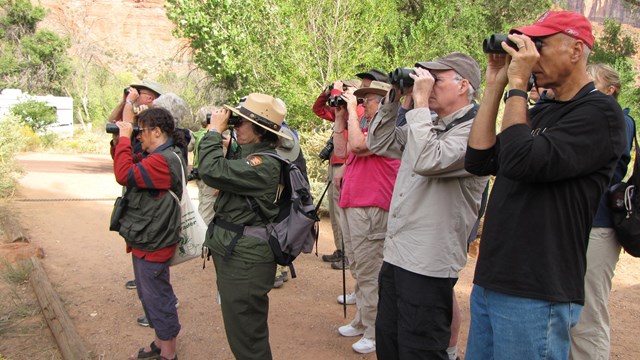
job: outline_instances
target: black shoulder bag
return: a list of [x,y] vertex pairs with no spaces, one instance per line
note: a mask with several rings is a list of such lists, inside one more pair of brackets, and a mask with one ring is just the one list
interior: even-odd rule
[[610,192],[610,207],[612,211],[612,220],[618,241],[627,253],[635,257],[640,257],[640,194],[638,194],[640,187],[640,153],[636,134],[634,132],[635,154],[635,159],[633,169],[633,173],[626,183],[622,182],[611,187]]
[[128,187],[122,196],[116,198],[112,212],[110,222],[109,230],[118,232],[121,226],[120,221],[124,216],[127,206],[127,202],[128,202],[127,198],[129,191]]

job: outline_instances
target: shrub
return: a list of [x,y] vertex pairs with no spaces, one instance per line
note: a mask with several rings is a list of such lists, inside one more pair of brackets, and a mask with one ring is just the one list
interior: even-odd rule
[[14,158],[15,153],[21,151],[23,147],[21,132],[21,126],[17,117],[10,115],[0,118],[0,123],[0,148],[0,197],[6,197],[13,194],[16,185],[15,174],[21,171],[15,163]]
[[47,105],[45,103],[34,100],[29,100],[15,105],[10,108],[10,112],[17,116],[24,124],[30,126],[34,133],[45,129],[45,127],[54,123],[57,121],[56,109]]

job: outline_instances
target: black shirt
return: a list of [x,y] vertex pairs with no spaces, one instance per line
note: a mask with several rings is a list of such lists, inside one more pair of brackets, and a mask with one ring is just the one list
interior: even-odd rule
[[625,147],[625,128],[622,110],[614,98],[595,90],[593,83],[589,83],[579,91],[572,100],[564,102],[545,99],[529,110],[530,125],[513,125],[498,135],[496,146],[487,150],[476,150],[469,147],[466,155],[465,166],[469,172],[479,175],[495,174],[496,178],[487,207],[474,283],[487,289],[511,295],[554,302],[569,302],[584,303],[584,280],[588,235],[599,200]]

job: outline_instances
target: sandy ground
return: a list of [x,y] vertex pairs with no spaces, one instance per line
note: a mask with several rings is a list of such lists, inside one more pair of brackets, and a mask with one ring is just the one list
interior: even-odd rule
[[[136,325],[136,318],[143,313],[135,291],[125,289],[124,283],[132,278],[131,257],[126,254],[123,240],[115,233],[108,231],[108,221],[114,199],[121,191],[113,179],[110,157],[94,155],[60,155],[27,153],[17,157],[27,173],[21,180],[17,196],[11,205],[35,245],[43,246],[46,256],[42,261],[54,287],[58,292],[87,347],[100,359],[125,359],[153,339],[153,330]],[[335,329],[351,320],[355,307],[349,306],[346,321],[336,297],[341,291],[341,272],[332,269],[313,254],[305,254],[296,261],[297,278],[270,292],[270,340],[275,359],[375,359],[375,353],[364,356],[354,353],[350,346],[357,338],[340,337]],[[178,339],[178,353],[181,359],[233,359],[224,332],[220,308],[216,301],[215,271],[210,261],[203,270],[203,261],[198,259],[172,268],[172,282],[180,303],[179,313],[182,330]],[[622,253],[615,278],[610,304],[612,315],[612,359],[640,359],[640,345],[636,336],[640,314],[640,261]],[[45,327],[24,336],[1,336],[0,353],[9,359],[53,359],[57,356]],[[455,289],[464,314],[459,344],[463,358],[469,319],[468,300],[475,260],[471,257]],[[333,243],[329,223],[324,219],[321,224],[319,254],[331,252]],[[190,184],[189,191],[192,198],[197,199],[197,188]],[[31,292],[27,285],[20,287],[25,294]],[[354,283],[348,276],[348,289]]]

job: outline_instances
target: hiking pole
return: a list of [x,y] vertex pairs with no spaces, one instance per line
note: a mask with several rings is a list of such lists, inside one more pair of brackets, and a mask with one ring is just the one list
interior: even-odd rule
[[345,253],[344,238],[343,236],[341,240],[342,248],[342,271],[343,293],[343,313],[345,320],[347,317],[347,300],[346,295],[346,272],[345,259],[346,261]]

